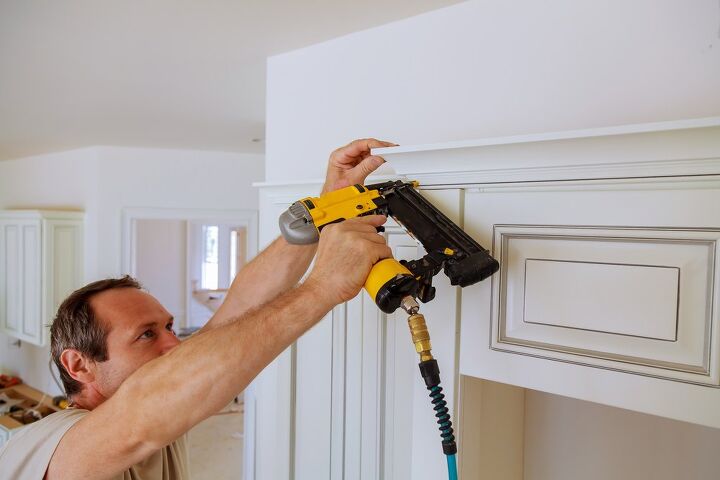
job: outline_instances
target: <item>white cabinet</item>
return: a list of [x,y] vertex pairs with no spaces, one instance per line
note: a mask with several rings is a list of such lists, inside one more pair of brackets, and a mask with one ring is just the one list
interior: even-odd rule
[[42,211],[0,211],[0,329],[8,335],[36,345],[45,345],[47,338],[47,326],[51,323],[57,307],[67,294],[82,283],[82,213],[76,212]]
[[720,428],[720,268],[720,118],[693,121],[557,134],[379,151],[398,171],[430,188],[461,187],[464,191],[464,228],[500,261],[500,271],[489,280],[462,290],[460,374]]
[[[490,279],[458,291],[442,273],[435,277],[436,299],[420,308],[426,317],[459,440],[461,468],[468,478],[522,478],[524,387],[720,428],[720,279],[718,265],[720,230],[720,118],[423,146],[378,149],[401,178],[419,180],[425,195],[499,259],[502,269]],[[383,315],[365,293],[335,310],[267,368],[257,380],[257,479],[433,479],[447,476],[436,425],[403,315]],[[277,217],[292,201],[319,192],[321,183],[261,186],[261,244],[277,237]],[[388,240],[398,258],[421,256],[416,243],[398,229],[388,228]],[[469,376],[491,381],[473,384]]]
[[589,181],[558,185],[527,184],[522,186],[470,188],[465,195],[466,231],[489,246],[502,267],[487,285],[470,287],[463,292],[462,373],[488,379],[720,427],[720,416],[713,404],[720,393],[720,332],[717,309],[720,285],[716,263],[720,230],[720,179],[676,179],[663,180],[639,179],[609,188],[607,184]]

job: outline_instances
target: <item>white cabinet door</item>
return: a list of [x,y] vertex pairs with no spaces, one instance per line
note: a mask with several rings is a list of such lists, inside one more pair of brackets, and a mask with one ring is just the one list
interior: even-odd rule
[[82,223],[76,219],[51,218],[43,220],[43,244],[42,248],[43,288],[41,293],[42,301],[42,344],[49,335],[46,326],[51,323],[61,302],[71,293],[83,284],[83,232]]
[[0,293],[1,297],[0,324],[5,332],[24,341],[36,344],[43,344],[43,330],[41,319],[41,253],[42,249],[41,228],[41,221],[35,219],[21,220],[0,220]]
[[502,268],[490,281],[463,291],[461,372],[473,376],[719,427],[720,413],[715,406],[720,398],[720,327],[718,323],[719,277],[717,263],[720,228],[720,183],[714,178],[659,179],[522,185],[486,186],[467,192],[465,206],[466,230],[492,251]]
[[0,329],[10,336],[40,346],[45,345],[48,337],[48,328],[61,301],[70,293],[81,285],[83,277],[82,230],[82,213],[53,211],[11,211],[0,211]]

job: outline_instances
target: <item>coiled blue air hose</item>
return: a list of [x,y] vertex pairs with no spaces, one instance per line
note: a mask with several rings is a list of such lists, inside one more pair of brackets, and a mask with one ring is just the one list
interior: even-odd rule
[[436,384],[435,386],[429,387],[431,400],[435,411],[441,434],[442,440],[444,446],[455,442],[449,411],[445,400],[445,396],[442,392],[442,387]]
[[450,415],[440,382],[439,370],[436,359],[432,359],[420,362],[419,367],[429,393],[441,435],[443,452],[447,458],[449,480],[457,480],[457,474],[456,457],[457,449]]

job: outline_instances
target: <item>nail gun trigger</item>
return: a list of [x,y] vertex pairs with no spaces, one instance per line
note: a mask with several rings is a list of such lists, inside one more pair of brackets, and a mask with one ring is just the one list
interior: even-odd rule
[[417,298],[423,303],[427,303],[435,298],[436,288],[432,286],[432,277],[421,279],[421,283]]

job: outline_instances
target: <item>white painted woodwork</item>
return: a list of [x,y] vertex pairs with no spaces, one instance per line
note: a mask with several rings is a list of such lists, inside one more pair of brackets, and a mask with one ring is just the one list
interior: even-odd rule
[[331,455],[331,422],[333,406],[332,402],[333,336],[334,316],[342,316],[342,309],[334,309],[330,314],[297,340],[293,365],[294,403],[294,435],[293,440],[294,478],[299,480],[330,479]]
[[[503,269],[490,282],[463,290],[463,328],[461,373],[712,426],[720,425],[720,416],[713,406],[719,398],[718,375],[718,315],[718,273],[715,267],[720,212],[710,206],[720,203],[720,182],[716,179],[671,178],[660,180],[621,182],[613,186],[591,181],[548,185],[530,184],[479,188],[466,194],[466,230],[483,244],[491,246]],[[555,319],[546,317],[534,324],[523,321],[525,305],[525,260],[529,258],[675,268],[679,271],[679,300],[674,307],[667,297],[657,301],[666,308],[663,319],[677,314],[677,341],[631,335],[613,326],[622,323],[637,331],[648,331],[644,324],[655,322],[642,307],[643,299],[635,295],[612,299],[616,309],[625,300],[620,318],[604,322],[601,329],[588,330],[553,326]],[[564,305],[545,306],[546,311],[561,311]],[[593,272],[585,271],[586,282]],[[661,275],[656,281],[669,281]],[[633,288],[624,281],[624,288]]]
[[45,346],[48,336],[48,328],[60,303],[68,294],[81,285],[83,272],[82,234],[83,214],[79,212],[7,210],[0,212],[0,329],[8,335],[38,346]]
[[579,261],[536,259],[524,259],[525,281],[522,287],[524,294],[522,309],[522,322],[598,332],[604,332],[670,341],[677,340],[679,274],[681,269],[674,267],[602,263]]
[[[465,229],[500,260],[502,270],[489,281],[462,290],[461,373],[477,377],[716,427],[720,426],[718,375],[718,274],[716,263],[720,222],[720,121],[716,118],[658,124],[432,146],[401,147],[379,150],[399,175],[419,179],[426,189],[442,189],[451,186],[465,188]],[[573,292],[563,299],[562,290]]]
[[[493,348],[521,353],[534,353],[571,361],[581,354],[589,364],[670,378],[718,385],[717,362],[710,364],[711,346],[718,342],[717,314],[713,314],[713,301],[717,294],[713,286],[715,275],[714,267],[720,230],[709,231],[669,229],[589,228],[513,226],[495,225],[494,253],[502,265],[500,273],[494,278],[493,328],[497,334],[493,339]],[[468,194],[469,204],[475,205],[482,195]],[[666,207],[658,197],[658,208]]]
[[[294,479],[296,431],[295,412],[295,386],[297,346],[293,345],[284,351],[260,373],[250,386],[256,400],[255,438],[256,444],[254,455],[255,466],[254,473],[256,480]],[[300,198],[318,193],[322,185],[312,184],[300,184],[284,188],[274,187],[261,189],[259,197],[260,214],[259,219],[259,248],[263,249],[279,236],[278,217],[293,202]],[[317,467],[329,472],[330,464]]]
[[[384,315],[364,292],[353,300],[337,307],[261,373],[254,383],[257,387],[257,427],[256,478],[334,479],[435,478],[446,474],[445,459],[440,446],[440,437],[429,397],[417,367],[418,357],[411,341],[405,314]],[[457,354],[459,311],[457,291],[441,273],[436,279],[437,296],[433,302],[423,306],[441,372],[443,387],[453,415],[458,372]],[[319,191],[319,184],[298,184],[283,186],[264,185],[261,191],[261,244],[268,244],[276,236],[278,215],[293,201]],[[387,238],[397,258],[419,258],[423,253],[417,243],[391,220],[387,224]],[[460,222],[461,190],[427,192],[435,204],[456,221]]]
[[532,181],[559,181],[585,179],[626,179],[651,176],[710,175],[720,172],[720,117],[623,126],[510,137],[493,138],[431,145],[392,147],[372,150],[374,154],[382,155],[398,175],[418,180],[424,185],[469,185]]
[[[425,194],[500,260],[502,270],[491,279],[458,292],[441,273],[436,279],[437,299],[423,306],[454,418],[459,410],[460,469],[467,478],[522,478],[524,387],[716,427],[720,424],[718,295],[717,265],[720,216],[720,122],[713,118],[696,121],[541,136],[504,142],[490,141],[428,148],[396,147],[382,151],[400,178],[420,178]],[[258,380],[258,425],[257,478],[444,478],[446,472],[437,429],[402,315],[382,315],[364,294],[336,310],[266,369]],[[277,236],[277,217],[293,200],[318,193],[320,182],[297,182],[286,184],[261,184],[261,245]],[[417,255],[417,245],[389,223],[388,240],[399,258]],[[328,452],[309,453],[302,440],[328,446]],[[462,372],[470,383],[457,394]]]

